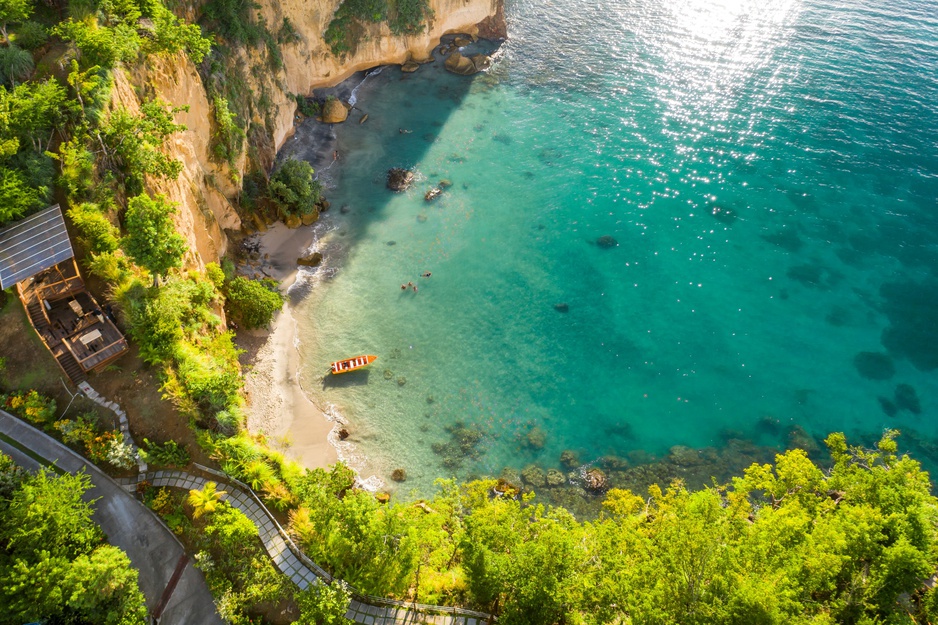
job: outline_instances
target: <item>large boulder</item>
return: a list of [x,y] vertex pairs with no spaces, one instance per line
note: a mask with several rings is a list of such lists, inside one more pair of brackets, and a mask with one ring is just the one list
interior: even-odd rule
[[607,479],[603,471],[597,468],[591,468],[586,473],[584,477],[584,485],[587,490],[595,492],[605,490],[607,483]]
[[414,180],[414,174],[409,170],[401,168],[393,168],[388,171],[387,178],[387,184],[388,188],[394,191],[404,191],[410,187]]
[[461,75],[472,75],[489,68],[491,65],[491,58],[483,54],[479,54],[467,57],[456,51],[448,56],[445,61],[445,68],[449,71]]
[[[303,266],[314,267],[318,266],[322,261],[323,255],[318,252],[314,252],[308,256],[297,258],[297,265]],[[348,432],[344,428],[339,431],[340,438],[343,440],[347,438]],[[346,436],[342,437],[342,432],[345,432]]]
[[302,225],[307,226],[311,225],[316,222],[319,218],[319,210],[314,210],[310,212],[302,215],[301,218]]
[[341,123],[347,119],[349,110],[345,104],[338,100],[329,98],[323,105],[321,115],[321,122],[330,124]]
[[415,72],[419,69],[420,65],[412,60],[408,60],[401,65],[401,71],[405,73],[411,73]]

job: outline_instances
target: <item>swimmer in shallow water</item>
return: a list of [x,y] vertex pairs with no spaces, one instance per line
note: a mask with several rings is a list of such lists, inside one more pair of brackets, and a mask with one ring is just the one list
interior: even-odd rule
[[399,128],[399,133],[402,134],[409,134],[413,131],[407,129],[401,128]]
[[431,272],[429,271],[427,271],[421,274],[421,276],[425,278],[429,278],[431,276]]

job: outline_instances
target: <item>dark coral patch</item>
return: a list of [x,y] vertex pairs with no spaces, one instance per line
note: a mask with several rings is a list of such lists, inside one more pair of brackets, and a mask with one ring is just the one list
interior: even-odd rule
[[895,373],[895,367],[891,358],[886,354],[878,352],[872,352],[864,351],[857,354],[854,358],[854,364],[860,374],[865,378],[873,380],[886,380],[891,378]]

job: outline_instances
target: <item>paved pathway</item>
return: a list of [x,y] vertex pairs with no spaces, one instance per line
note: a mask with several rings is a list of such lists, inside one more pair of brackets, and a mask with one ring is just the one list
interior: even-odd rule
[[[110,543],[124,550],[139,573],[139,586],[145,597],[148,610],[152,613],[161,599],[185,550],[176,538],[156,516],[99,469],[57,441],[5,412],[0,411],[0,433],[17,442],[19,446],[0,440],[0,450],[22,466],[35,471],[41,465],[36,456],[70,473],[85,472],[90,476],[93,487],[85,494],[85,500],[98,499],[94,507],[93,519],[102,527]],[[217,614],[211,594],[201,573],[189,563],[183,569],[175,588],[164,605],[160,620],[162,625],[223,625],[224,621]],[[23,447],[33,453],[23,452]]]
[[[98,499],[93,518],[104,530],[110,542],[126,551],[134,567],[140,571],[140,586],[151,614],[162,609],[160,623],[214,625],[224,623],[215,611],[214,602],[201,574],[189,563],[182,564],[185,553],[181,544],[150,510],[138,502],[132,494],[140,481],[146,480],[156,487],[172,487],[186,490],[201,489],[211,480],[221,484],[226,491],[226,500],[246,515],[257,527],[262,543],[277,568],[304,590],[318,578],[331,582],[331,576],[302,553],[251,489],[222,473],[196,464],[197,469],[213,477],[205,477],[174,470],[154,471],[116,482],[70,449],[40,431],[0,410],[0,432],[35,454],[69,472],[86,471],[91,477],[93,488],[86,493],[86,499]],[[350,604],[346,617],[364,625],[483,625],[489,622],[488,615],[459,609],[411,604],[386,599],[357,595]],[[17,463],[34,470],[41,464],[20,448],[0,440],[0,451],[14,458]]]
[[[258,528],[260,538],[276,567],[301,588],[305,589],[318,578],[331,582],[331,576],[303,554],[263,504],[250,489],[222,473],[197,465],[199,469],[214,477],[202,477],[175,470],[165,470],[148,473],[137,478],[123,481],[124,488],[134,491],[138,480],[146,480],[156,487],[164,486],[189,490],[203,488],[211,480],[225,488],[227,501],[247,516]],[[346,618],[365,625],[405,625],[421,623],[436,625],[483,625],[489,621],[485,614],[434,606],[421,606],[373,597],[352,599]]]

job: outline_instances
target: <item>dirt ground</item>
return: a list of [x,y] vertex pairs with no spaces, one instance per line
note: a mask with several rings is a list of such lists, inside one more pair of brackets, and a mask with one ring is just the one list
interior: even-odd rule
[[[211,466],[215,465],[198,447],[195,436],[186,419],[178,413],[170,402],[162,399],[158,370],[145,364],[139,357],[137,347],[131,342],[129,351],[102,371],[89,375],[89,384],[101,395],[118,403],[127,414],[132,436],[139,446],[145,438],[158,443],[173,440],[185,446],[194,461]],[[0,355],[6,363],[0,373],[0,392],[33,389],[55,398],[60,414],[67,409],[69,415],[95,411],[103,423],[117,428],[116,415],[80,395],[71,398],[77,390],[68,380],[27,320],[24,308],[16,296],[7,292],[0,292]]]

